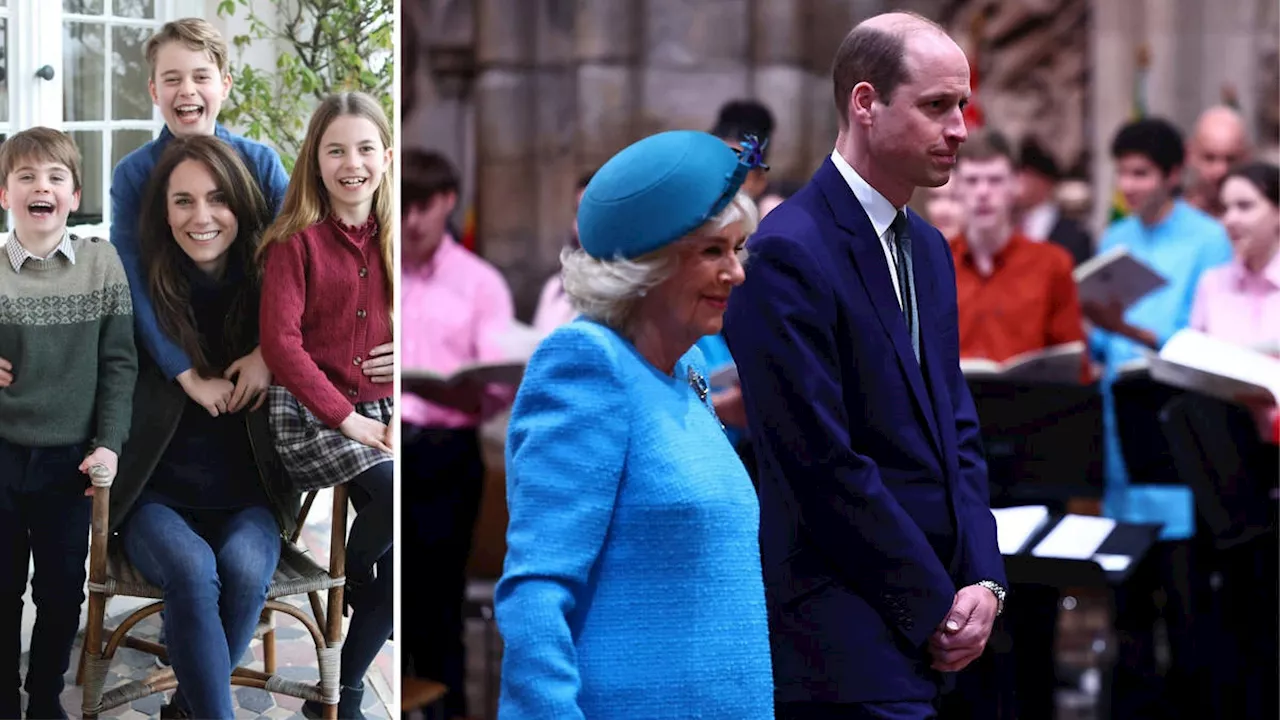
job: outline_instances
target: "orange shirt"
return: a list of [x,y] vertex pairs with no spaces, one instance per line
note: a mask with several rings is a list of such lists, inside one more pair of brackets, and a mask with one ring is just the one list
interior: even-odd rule
[[[963,234],[950,242],[956,268],[960,357],[981,358],[1001,362],[1018,354],[1069,342],[1085,340],[1077,287],[1072,274],[1073,260],[1068,252],[1055,244],[1034,242],[1017,233],[994,258],[991,276],[985,277],[978,272]],[[1088,378],[1087,359],[1081,377]]]

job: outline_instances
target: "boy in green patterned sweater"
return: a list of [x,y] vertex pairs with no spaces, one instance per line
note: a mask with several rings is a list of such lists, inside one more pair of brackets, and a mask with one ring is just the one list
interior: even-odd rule
[[13,226],[0,255],[0,439],[0,565],[0,718],[19,718],[20,625],[29,563],[35,561],[32,595],[37,612],[25,686],[28,696],[27,718],[66,718],[59,701],[83,602],[91,504],[87,475],[93,465],[102,464],[114,475],[121,448],[128,434],[137,366],[130,293],[123,267],[114,248],[107,241],[70,235],[66,227],[68,214],[78,208],[80,197],[79,150],[67,134],[40,126],[17,133],[0,145],[0,205],[12,213]]

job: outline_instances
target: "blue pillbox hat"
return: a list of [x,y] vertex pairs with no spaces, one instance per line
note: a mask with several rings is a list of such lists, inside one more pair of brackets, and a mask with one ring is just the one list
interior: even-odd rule
[[664,132],[640,140],[617,153],[596,172],[584,192],[577,214],[580,242],[586,253],[598,259],[635,258],[675,242],[720,213],[732,200],[751,169],[764,166],[760,161],[762,147],[752,138],[744,139],[742,151],[734,151],[722,140],[706,132],[681,130]]

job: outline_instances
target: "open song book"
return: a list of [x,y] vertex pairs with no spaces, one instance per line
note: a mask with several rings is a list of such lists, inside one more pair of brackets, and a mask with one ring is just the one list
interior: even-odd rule
[[985,379],[1023,382],[1078,383],[1081,379],[1086,347],[1083,342],[1077,341],[1019,354],[1002,362],[983,359],[963,358],[960,362],[961,371],[967,379]]
[[406,367],[401,369],[402,385],[406,391],[430,399],[433,393],[469,383],[484,385],[488,384],[517,385],[521,382],[527,362],[545,335],[531,327],[515,321],[507,330],[491,340],[499,348],[500,359],[464,364],[451,373],[444,374],[425,369]]
[[1184,329],[1174,334],[1150,361],[1150,375],[1156,381],[1183,389],[1197,392],[1231,402],[1240,402],[1247,399],[1274,403],[1280,396],[1280,360],[1255,350],[1230,343],[1194,330]]
[[1002,555],[1015,555],[1025,550],[1030,540],[1046,526],[1050,520],[1050,513],[1045,505],[1000,508],[993,508],[991,511],[997,522],[997,540],[999,549]]
[[1099,254],[1078,266],[1073,273],[1078,289],[1080,304],[1091,302],[1105,305],[1116,303],[1126,309],[1145,296],[1167,284],[1167,280],[1148,265],[1130,254],[1125,246],[1121,245]]

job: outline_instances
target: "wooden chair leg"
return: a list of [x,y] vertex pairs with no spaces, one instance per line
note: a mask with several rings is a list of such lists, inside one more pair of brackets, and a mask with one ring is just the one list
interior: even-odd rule
[[75,680],[75,684],[78,688],[83,686],[86,660],[87,651],[86,642],[82,638],[81,649],[79,656]]
[[[92,507],[90,529],[90,547],[87,577],[88,601],[87,621],[82,643],[82,651],[77,674],[77,684],[82,685],[82,716],[95,719],[100,711],[105,673],[102,669],[103,641],[103,629],[107,599],[105,591],[109,527],[110,473],[104,466],[93,466],[90,473],[93,489]],[[90,657],[93,661],[94,668],[86,668]],[[105,484],[100,481],[107,475]]]
[[[333,496],[332,527],[330,535],[330,574],[334,577],[345,577],[346,565],[346,536],[348,503],[347,488],[344,484],[333,488]],[[324,634],[328,648],[340,647],[343,639],[343,620],[344,586],[340,585],[329,589]],[[324,712],[324,720],[337,720],[337,705],[326,706]],[[333,682],[337,684],[337,671]]]
[[103,689],[102,684],[102,673],[95,671],[94,677],[87,680],[90,687],[85,687],[86,662],[89,657],[100,658],[103,652],[103,626],[105,618],[106,597],[98,593],[91,593],[88,602],[88,616],[82,646],[82,651],[77,676],[77,683],[83,687],[82,704],[82,716],[88,718],[97,718],[96,709],[100,707]]
[[276,657],[275,630],[273,629],[264,634],[262,639],[263,645],[264,670],[268,675],[276,673]]
[[271,609],[264,608],[260,616],[260,623],[267,627],[262,637],[264,670],[268,675],[276,673],[275,616]]

